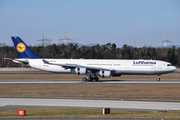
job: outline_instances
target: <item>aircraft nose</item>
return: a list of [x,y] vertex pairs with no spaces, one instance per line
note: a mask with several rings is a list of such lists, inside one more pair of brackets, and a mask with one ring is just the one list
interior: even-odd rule
[[178,69],[174,66],[173,65],[173,70],[176,71]]

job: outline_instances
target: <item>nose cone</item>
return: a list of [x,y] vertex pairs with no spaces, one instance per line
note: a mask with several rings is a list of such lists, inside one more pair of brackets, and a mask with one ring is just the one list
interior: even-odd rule
[[176,71],[177,69],[174,65],[173,67],[173,71]]

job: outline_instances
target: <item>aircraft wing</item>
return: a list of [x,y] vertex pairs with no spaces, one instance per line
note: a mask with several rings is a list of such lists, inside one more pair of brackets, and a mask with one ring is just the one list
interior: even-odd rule
[[49,63],[48,61],[44,60],[42,61],[46,64],[61,66],[64,67],[66,69],[77,68],[75,67],[83,68],[87,68],[88,70],[99,71],[100,70],[113,71],[113,69],[109,69],[98,67],[94,67],[82,65],[74,64],[59,64]]

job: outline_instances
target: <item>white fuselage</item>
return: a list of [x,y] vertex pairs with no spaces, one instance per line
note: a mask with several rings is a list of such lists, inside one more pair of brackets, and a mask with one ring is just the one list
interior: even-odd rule
[[[177,68],[174,66],[173,66],[168,62],[157,60],[120,60],[102,59],[44,59],[50,63],[55,64],[76,64],[84,66],[94,67],[98,68],[102,68],[111,70],[111,75],[114,76],[118,76],[127,74],[138,75],[159,75],[169,73],[175,71]],[[42,60],[42,59],[25,59],[29,61],[29,62],[28,66],[38,69],[51,72],[64,73],[71,73],[71,69],[65,69],[64,67],[55,65],[47,64],[45,64]],[[18,59],[21,60],[23,59]]]

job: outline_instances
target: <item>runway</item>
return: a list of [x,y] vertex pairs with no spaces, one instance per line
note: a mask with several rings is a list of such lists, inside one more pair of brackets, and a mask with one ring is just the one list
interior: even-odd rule
[[145,81],[141,80],[107,80],[95,82],[96,81],[91,81],[87,82],[75,80],[47,80],[37,81],[39,80],[35,81],[29,80],[22,81],[18,80],[8,81],[2,80],[4,81],[0,81],[0,84],[180,84],[180,80],[163,80],[165,81],[161,80],[163,81],[149,80],[143,80]]
[[180,110],[180,103],[178,102],[158,102],[140,101],[127,101],[109,100],[90,100],[72,99],[45,99],[27,98],[0,98],[0,105],[1,107],[9,105],[24,106],[33,106],[52,107],[60,107],[79,108],[106,108],[126,110],[136,109],[141,110],[160,110],[162,111],[164,109],[176,110]]

